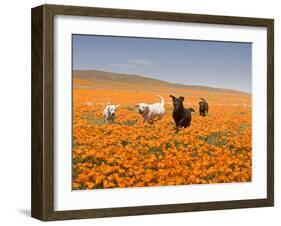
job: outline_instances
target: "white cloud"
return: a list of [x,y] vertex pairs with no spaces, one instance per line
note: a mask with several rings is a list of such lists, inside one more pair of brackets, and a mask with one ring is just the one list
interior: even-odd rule
[[111,67],[126,68],[130,68],[133,66],[131,64],[127,63],[113,63],[115,64],[110,64]]
[[137,66],[152,66],[156,64],[154,62],[142,59],[132,59],[130,60],[129,60],[124,63],[115,63],[108,65],[112,67],[125,68],[133,68]]
[[155,65],[155,63],[154,62],[142,59],[134,59],[127,61],[132,64],[139,65],[146,65],[150,66],[151,65]]

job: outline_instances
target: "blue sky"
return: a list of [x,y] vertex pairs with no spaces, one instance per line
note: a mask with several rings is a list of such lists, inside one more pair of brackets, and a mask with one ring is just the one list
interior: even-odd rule
[[171,82],[192,85],[197,85],[222,88],[238,90],[251,93],[251,57],[252,47],[251,43],[218,42],[208,41],[180,40],[144,38],[113,37],[109,36],[80,35],[73,35],[73,70],[100,70],[119,73],[135,74]]

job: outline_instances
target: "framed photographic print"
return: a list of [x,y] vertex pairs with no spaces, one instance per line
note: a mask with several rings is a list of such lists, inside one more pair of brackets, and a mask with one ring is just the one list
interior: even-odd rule
[[151,214],[273,206],[274,201],[274,21],[270,19],[236,17],[113,9],[50,5],[43,5],[32,9],[32,216],[43,221]]

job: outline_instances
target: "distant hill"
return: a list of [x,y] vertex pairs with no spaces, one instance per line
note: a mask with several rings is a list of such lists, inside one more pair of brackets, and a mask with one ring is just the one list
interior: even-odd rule
[[164,81],[156,79],[146,77],[138,75],[124,74],[108,72],[95,70],[74,70],[73,73],[73,80],[85,80],[91,82],[106,83],[122,85],[140,85],[147,88],[155,87],[160,86],[165,87],[171,89],[175,88],[179,89],[200,90],[205,91],[224,92],[228,92],[240,94],[244,94],[249,95],[246,93],[234,90],[228,89],[216,88],[204,86],[185,85],[183,84],[171,83]]

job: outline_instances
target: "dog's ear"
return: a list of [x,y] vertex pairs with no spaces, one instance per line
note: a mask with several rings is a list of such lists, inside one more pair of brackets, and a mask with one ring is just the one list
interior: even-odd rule
[[139,104],[136,104],[135,107],[139,107]]
[[178,98],[182,101],[184,101],[184,97],[182,96],[181,96]]
[[148,112],[149,112],[149,106],[145,106],[144,108],[146,109],[143,111]]
[[168,96],[171,97],[174,101],[175,97],[176,96],[171,95]]

